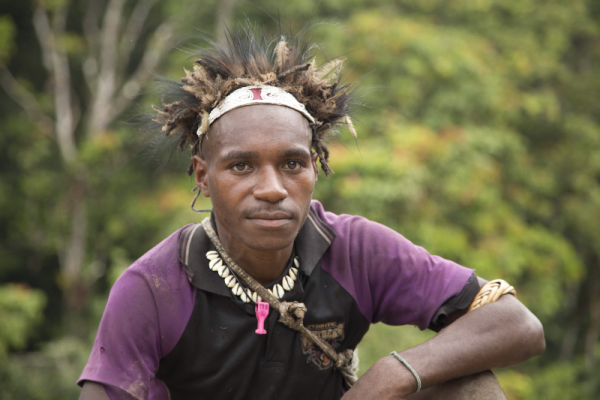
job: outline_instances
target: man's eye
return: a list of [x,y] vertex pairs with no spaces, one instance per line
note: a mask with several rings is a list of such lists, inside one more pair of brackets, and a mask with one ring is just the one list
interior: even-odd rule
[[241,172],[246,171],[250,169],[249,165],[245,163],[238,163],[233,165],[233,169],[238,172]]
[[297,170],[301,168],[302,165],[297,161],[290,161],[285,164],[285,169],[293,170]]

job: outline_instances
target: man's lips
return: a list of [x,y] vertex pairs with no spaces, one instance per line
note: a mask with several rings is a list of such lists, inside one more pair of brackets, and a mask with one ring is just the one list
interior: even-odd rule
[[257,213],[250,216],[247,218],[253,223],[264,227],[275,228],[280,227],[292,221],[292,216],[286,213],[280,212],[276,212],[272,213]]

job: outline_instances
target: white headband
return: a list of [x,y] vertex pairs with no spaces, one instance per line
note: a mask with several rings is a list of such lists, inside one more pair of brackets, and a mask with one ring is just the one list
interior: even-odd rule
[[[250,105],[259,104],[267,104],[284,106],[296,110],[305,116],[311,123],[315,123],[315,119],[310,114],[302,103],[298,102],[293,95],[277,87],[269,86],[247,86],[236,90],[231,93],[225,98],[221,104],[216,107],[210,112],[208,121],[209,125],[226,113],[234,109]],[[197,132],[198,136],[202,135],[200,126]]]

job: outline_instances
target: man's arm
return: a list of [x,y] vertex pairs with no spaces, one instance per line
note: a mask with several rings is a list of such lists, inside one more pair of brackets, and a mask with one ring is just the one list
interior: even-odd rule
[[[111,289],[88,362],[78,381],[78,385],[85,386],[79,398],[87,400],[87,396],[106,395],[111,399],[133,398],[146,399],[150,394],[152,398],[168,398],[167,387],[155,375],[161,358],[170,352],[178,342],[192,313],[195,299],[195,289],[190,285],[185,271],[181,268],[177,255],[178,239],[181,231],[177,231],[139,259],[122,274]],[[98,387],[104,384],[106,388]]]
[[96,382],[92,381],[85,381],[81,392],[80,393],[79,400],[136,400],[133,396],[123,390],[110,386],[106,386],[101,383]]
[[[512,366],[542,353],[546,349],[542,325],[536,317],[512,295],[505,295],[496,302],[480,308],[459,318],[429,341],[399,353],[418,373],[424,389],[461,377],[472,375],[487,370]],[[415,391],[417,387],[416,380],[408,369],[392,356],[387,356],[376,362],[344,397],[344,400],[359,399],[391,399],[404,398]]]
[[79,397],[79,400],[110,400],[105,390],[104,385],[94,382],[90,381],[86,381],[84,384]]

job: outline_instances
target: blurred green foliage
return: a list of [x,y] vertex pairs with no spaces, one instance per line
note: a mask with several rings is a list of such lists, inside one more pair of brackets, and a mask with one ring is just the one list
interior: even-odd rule
[[[341,55],[347,59],[347,81],[359,81],[362,106],[354,111],[360,127],[358,147],[350,135],[342,135],[331,144],[332,177],[320,179],[314,196],[333,212],[362,215],[391,227],[430,251],[475,269],[480,277],[506,279],[518,289],[519,297],[545,324],[548,351],[541,357],[496,374],[510,399],[596,399],[600,394],[597,381],[600,329],[600,130],[599,112],[600,8],[592,0],[355,0],[223,2],[163,1],[146,10],[134,8],[144,2],[125,1],[122,27],[142,10],[149,15],[126,61],[118,70],[121,86],[143,60],[147,50],[160,45],[153,34],[168,19],[177,21],[174,37],[182,38],[220,31],[225,3],[232,5],[232,20],[251,18],[276,33],[279,28],[267,13],[280,14],[285,28],[295,32],[308,22],[331,22],[311,29],[319,62]],[[85,364],[110,287],[129,264],[178,227],[201,218],[189,211],[193,181],[185,175],[187,161],[175,155],[169,164],[159,168],[140,151],[137,131],[122,121],[160,101],[149,90],[99,133],[88,127],[97,90],[84,82],[102,66],[88,61],[101,32],[85,32],[85,19],[93,3],[101,16],[108,2],[0,2],[0,174],[0,397],[4,399],[75,399],[79,389],[73,384]],[[52,18],[67,6],[65,28],[55,43],[69,61],[73,110],[79,117],[74,134],[77,154],[73,162],[65,159],[52,124],[58,118],[55,85],[34,29],[34,13],[42,7]],[[379,358],[429,339],[433,333],[378,324],[372,327],[360,347],[362,373]],[[77,206],[83,204],[84,252],[75,272],[66,267]],[[191,64],[188,54],[174,48],[156,67],[157,73],[177,80]]]
[[0,359],[6,358],[8,349],[22,350],[26,347],[28,338],[32,335],[42,320],[41,315],[41,311],[45,305],[45,295],[39,290],[33,290],[23,285],[7,284],[0,287],[0,318],[3,322],[0,326]]

